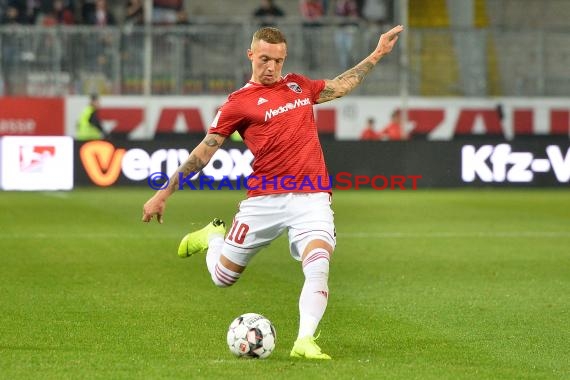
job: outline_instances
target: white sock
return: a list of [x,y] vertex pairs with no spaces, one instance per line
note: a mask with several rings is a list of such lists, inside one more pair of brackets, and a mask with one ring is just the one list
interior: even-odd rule
[[302,264],[305,277],[305,281],[301,293],[299,301],[300,322],[298,335],[297,339],[309,336],[314,336],[319,323],[326,309],[328,298],[329,253],[324,248],[316,248],[308,253]]
[[239,278],[241,274],[233,271],[223,266],[220,261],[220,258],[222,254],[222,248],[224,243],[224,239],[223,235],[214,235],[209,238],[209,244],[206,256],[206,263],[212,279],[215,285],[219,287],[228,287],[234,284]]
[[215,266],[218,262],[221,255],[222,249],[224,243],[224,239],[223,235],[216,235],[211,235],[209,242],[208,250],[206,256],[206,261],[209,273],[213,274],[215,270]]

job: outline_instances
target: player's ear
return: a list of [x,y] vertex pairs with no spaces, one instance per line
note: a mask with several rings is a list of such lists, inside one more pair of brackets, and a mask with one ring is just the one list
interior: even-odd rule
[[247,52],[247,56],[250,61],[253,61],[253,51],[250,49],[248,49]]

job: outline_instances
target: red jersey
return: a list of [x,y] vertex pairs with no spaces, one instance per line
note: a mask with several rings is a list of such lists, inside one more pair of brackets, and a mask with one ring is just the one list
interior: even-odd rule
[[299,74],[288,74],[275,84],[269,86],[250,82],[230,95],[219,111],[207,132],[229,137],[236,129],[243,138],[244,142],[254,155],[253,172],[248,181],[248,196],[254,196],[294,192],[309,193],[330,191],[331,186],[314,118],[313,107],[325,85],[324,80],[312,80]]
[[391,122],[379,133],[379,137],[384,138],[384,137],[388,139],[389,140],[402,140],[406,138],[403,134],[399,123],[395,122]]

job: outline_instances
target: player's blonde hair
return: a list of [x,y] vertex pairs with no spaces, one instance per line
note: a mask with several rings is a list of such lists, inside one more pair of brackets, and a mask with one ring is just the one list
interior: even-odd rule
[[285,43],[287,46],[287,41],[285,36],[279,29],[272,27],[262,27],[256,31],[253,35],[252,41],[251,45],[253,46],[255,42],[262,40],[268,43],[273,44]]

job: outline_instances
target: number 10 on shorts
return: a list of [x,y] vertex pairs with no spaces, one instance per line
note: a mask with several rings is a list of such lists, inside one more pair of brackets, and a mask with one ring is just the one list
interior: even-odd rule
[[246,223],[241,223],[237,220],[234,219],[231,230],[230,231],[227,237],[228,240],[234,242],[238,244],[243,244],[244,241],[247,233],[249,230],[249,225],[245,224]]

